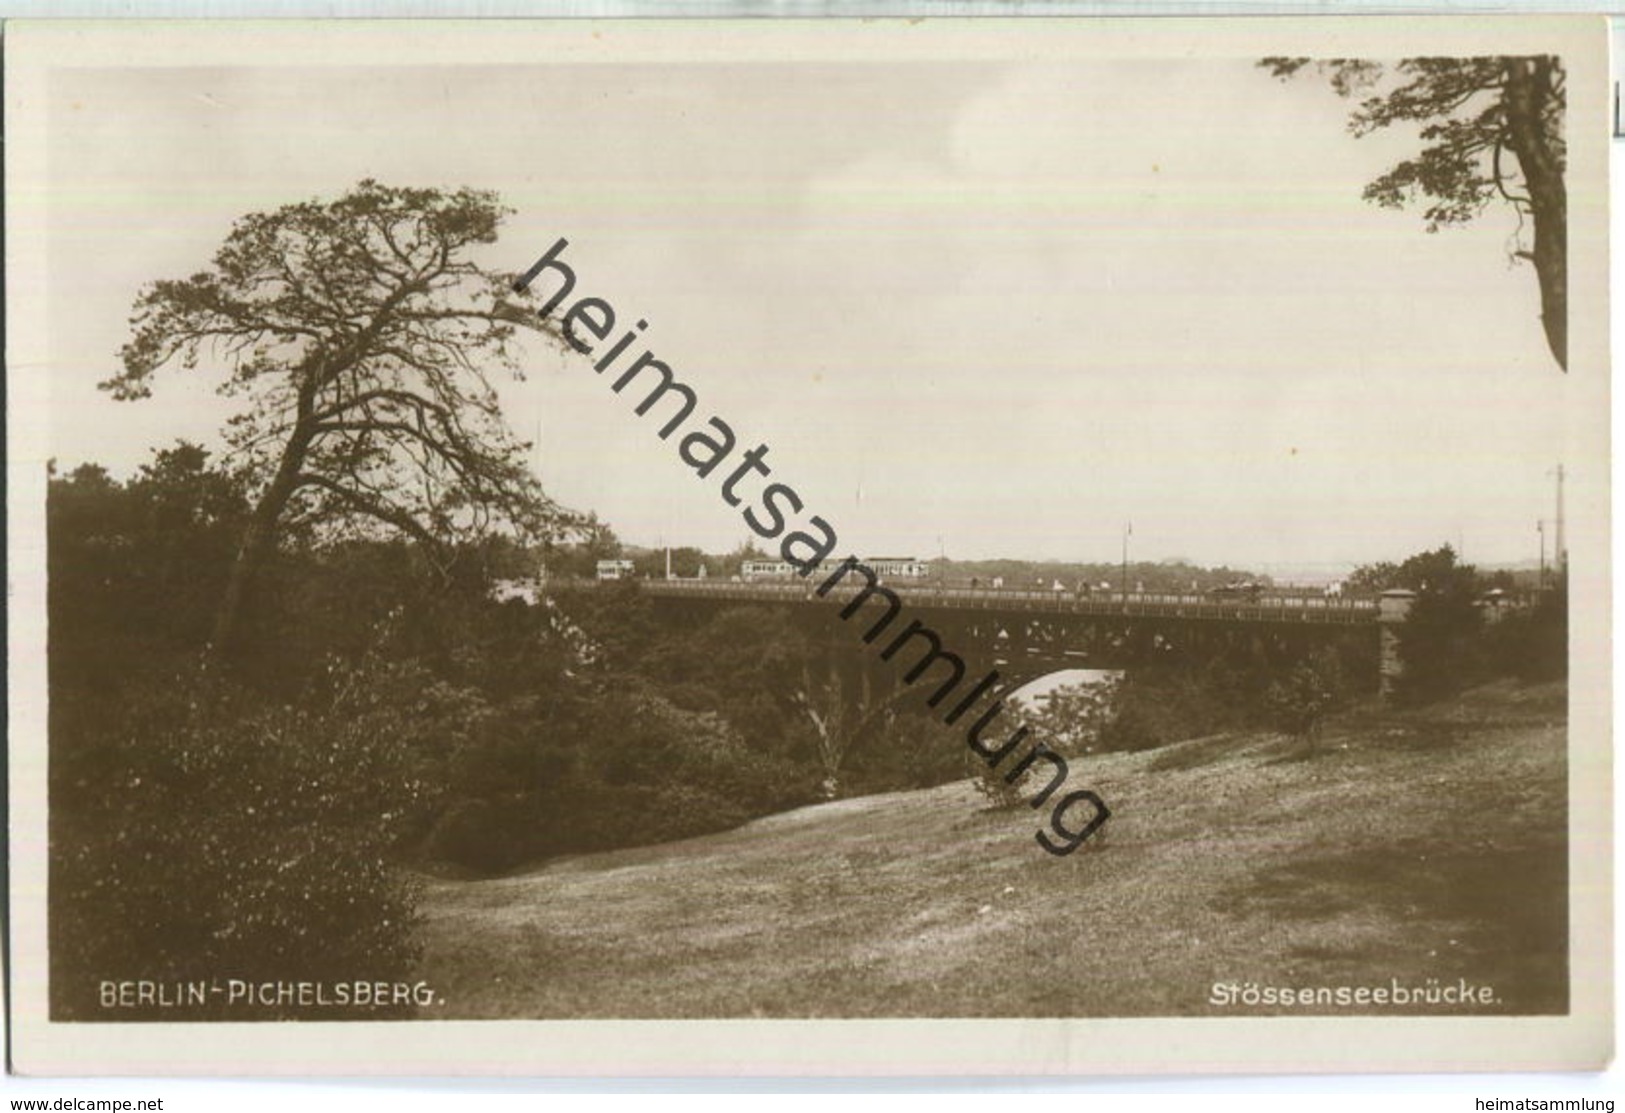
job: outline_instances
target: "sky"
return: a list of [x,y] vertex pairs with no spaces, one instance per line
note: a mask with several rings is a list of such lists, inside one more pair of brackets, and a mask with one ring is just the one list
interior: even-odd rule
[[[132,302],[144,283],[202,269],[238,214],[341,192],[367,176],[395,185],[493,188],[516,212],[482,262],[519,273],[562,236],[582,293],[649,322],[645,341],[747,445],[769,444],[768,462],[838,533],[843,554],[1117,561],[1129,521],[1131,558],[1333,573],[1451,542],[1483,564],[1536,559],[1536,520],[1554,516],[1553,466],[1602,469],[1569,450],[1563,419],[1573,385],[1546,351],[1532,269],[1508,263],[1515,219],[1495,208],[1471,227],[1427,235],[1418,211],[1386,211],[1360,200],[1361,186],[1415,148],[1414,135],[1349,136],[1346,103],[1310,76],[1278,83],[1246,58],[755,62],[56,69],[48,85],[50,445],[60,468],[91,459],[125,475],[177,436],[212,443],[229,409],[207,368],[163,376],[151,400],[117,403],[95,385],[115,372]],[[581,357],[536,341],[527,348],[525,382],[503,385],[504,408],[552,496],[609,522],[626,542],[734,549],[749,533],[742,521]]]

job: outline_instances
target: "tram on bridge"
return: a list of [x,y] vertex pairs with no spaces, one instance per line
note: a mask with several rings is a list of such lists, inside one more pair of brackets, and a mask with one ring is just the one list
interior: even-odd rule
[[[825,579],[844,563],[844,560],[827,560],[821,563],[814,576],[804,576],[796,566],[784,561],[744,561],[741,566],[740,578],[745,582],[781,582],[796,579]],[[931,563],[911,557],[900,558],[880,557],[876,558],[860,558],[860,562],[881,579],[927,580],[931,573]]]

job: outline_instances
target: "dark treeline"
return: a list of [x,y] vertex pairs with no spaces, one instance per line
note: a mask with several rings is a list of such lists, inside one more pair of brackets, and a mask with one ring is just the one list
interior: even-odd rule
[[1400,632],[1399,650],[1404,670],[1395,692],[1404,702],[1421,703],[1451,695],[1470,685],[1505,675],[1533,681],[1557,679],[1567,675],[1567,624],[1568,602],[1566,569],[1556,570],[1545,587],[1528,596],[1512,573],[1503,569],[1487,573],[1462,562],[1449,544],[1414,555],[1397,564],[1386,562],[1360,567],[1349,583],[1374,594],[1393,589],[1415,592],[1414,604]]
[[[1394,685],[1394,699],[1402,705],[1420,705],[1446,698],[1474,685],[1509,677],[1529,682],[1556,680],[1567,675],[1567,575],[1556,572],[1544,589],[1529,593],[1505,570],[1485,572],[1460,562],[1449,545],[1394,562],[1360,566],[1347,580],[1349,591],[1372,595],[1396,589],[1415,593],[1410,613],[1397,632],[1401,672]],[[1372,660],[1351,660],[1344,651],[1328,646],[1294,660],[1274,660],[1239,650],[1195,662],[1136,670],[1127,677],[1115,701],[1115,713],[1101,728],[1099,749],[1139,750],[1223,730],[1272,727],[1312,742],[1321,720],[1354,700],[1373,695],[1377,682]]]

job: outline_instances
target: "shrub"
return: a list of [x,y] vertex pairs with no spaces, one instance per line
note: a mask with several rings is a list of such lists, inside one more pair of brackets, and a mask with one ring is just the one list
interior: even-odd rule
[[1013,807],[1024,802],[1020,783],[1012,784],[1006,782],[1002,769],[989,766],[986,760],[966,746],[964,760],[965,768],[970,777],[972,786],[988,803],[989,808],[1000,809]]
[[1050,691],[1031,717],[1034,733],[1056,752],[1071,757],[1087,755],[1099,748],[1104,727],[1116,716],[1123,679],[1121,674],[1108,674],[1097,678],[1060,686]]
[[1208,734],[1239,722],[1244,718],[1245,694],[1250,691],[1251,677],[1242,675],[1221,660],[1200,671],[1176,666],[1127,673],[1116,694],[1115,713],[1101,725],[1097,746],[1098,750],[1137,752]]
[[855,747],[843,768],[842,777],[848,791],[856,794],[927,788],[961,779],[968,774],[964,758],[970,751],[966,744],[964,729],[942,725],[922,703],[910,702],[900,709],[868,743]]
[[1284,678],[1272,684],[1267,693],[1266,706],[1276,727],[1313,747],[1321,720],[1341,703],[1346,694],[1340,662],[1334,650],[1324,650],[1297,663]]
[[1128,703],[1102,727],[1098,745],[1103,752],[1118,751],[1137,752],[1158,747],[1179,739],[1166,735],[1156,716],[1138,701]]
[[1556,589],[1544,593],[1531,610],[1510,613],[1486,628],[1487,654],[1498,674],[1516,676],[1529,681],[1542,681],[1559,679],[1567,675],[1568,661],[1567,598],[1565,585],[1560,581]]
[[489,723],[466,740],[451,761],[451,795],[423,846],[427,854],[482,873],[496,872],[538,857],[641,845],[719,831],[808,799],[807,772],[781,757],[757,751],[719,714],[684,710],[634,677],[619,676],[599,687],[579,685],[546,702],[511,701],[493,710]]
[[[416,960],[412,885],[390,864],[388,849],[412,789],[402,763],[397,725],[270,703],[197,670],[184,670],[160,686],[143,676],[117,696],[120,728],[101,736],[78,733],[70,717],[53,730],[51,926],[53,1015],[59,1019],[105,1019],[96,997],[99,980],[397,980],[411,977]],[[340,1009],[301,1012],[294,1006],[243,1011],[214,1002],[162,1012],[164,1019],[342,1016]],[[405,1007],[351,1010],[350,1015],[377,1017],[404,1011]]]
[[534,794],[514,793],[490,798],[460,799],[451,804],[434,823],[424,849],[433,858],[452,863],[480,874],[494,874],[518,865],[532,854],[539,839],[538,802]]
[[1418,594],[1399,632],[1399,652],[1403,667],[1394,690],[1403,703],[1419,704],[1449,696],[1486,677],[1481,617],[1469,590],[1424,590]]

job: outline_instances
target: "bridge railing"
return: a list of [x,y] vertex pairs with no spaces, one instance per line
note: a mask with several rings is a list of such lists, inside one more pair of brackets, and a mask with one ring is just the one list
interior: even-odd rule
[[[1294,595],[1223,599],[1192,593],[1079,593],[1052,590],[950,587],[903,581],[885,583],[912,607],[1107,615],[1358,624],[1376,621],[1378,607],[1375,600]],[[727,600],[789,602],[832,601],[848,597],[845,582],[826,598],[816,595],[816,583],[679,580],[641,580],[638,586],[649,595]],[[597,588],[597,581],[570,581],[570,587]]]

